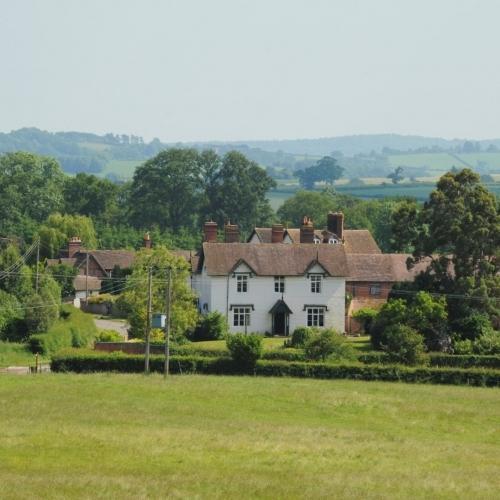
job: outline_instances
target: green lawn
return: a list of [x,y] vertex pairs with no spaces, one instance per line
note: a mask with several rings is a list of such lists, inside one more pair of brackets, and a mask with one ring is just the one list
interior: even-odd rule
[[500,429],[498,425],[500,398],[496,389],[361,382],[245,377],[175,376],[165,383],[160,376],[108,375],[52,375],[0,377],[0,483],[3,498],[251,498],[494,498],[500,489]]
[[[35,364],[35,356],[28,348],[26,344],[16,343],[12,343],[0,341],[0,368],[4,368],[10,366],[29,366]],[[40,357],[40,361],[47,361],[47,358]]]

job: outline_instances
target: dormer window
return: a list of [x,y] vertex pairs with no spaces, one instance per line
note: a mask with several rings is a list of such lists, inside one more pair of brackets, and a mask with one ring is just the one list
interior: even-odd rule
[[248,292],[248,275],[240,274],[236,276],[237,284],[237,292],[244,293]]
[[322,276],[318,274],[312,274],[310,277],[311,293],[321,293],[321,288]]

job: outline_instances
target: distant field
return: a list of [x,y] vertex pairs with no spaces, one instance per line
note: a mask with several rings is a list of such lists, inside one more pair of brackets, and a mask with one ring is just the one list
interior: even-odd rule
[[125,375],[47,375],[31,376],[0,376],[0,464],[1,498],[381,498],[496,498],[500,489],[500,436],[498,424],[500,401],[498,389],[351,381],[332,381],[279,378],[204,376],[175,376],[166,382],[159,376]]
[[455,157],[447,153],[438,153],[436,154],[414,154],[392,155],[388,156],[388,160],[391,165],[395,167],[399,166],[418,167],[426,167],[432,170],[439,170],[443,171],[451,169],[454,166],[461,168],[467,165],[477,168],[480,162],[485,162],[489,168],[500,169],[500,153],[481,153],[459,154]]
[[112,160],[107,164],[99,175],[104,176],[108,174],[114,174],[118,179],[123,180],[128,180],[132,179],[134,172],[136,167],[142,164],[146,160]]

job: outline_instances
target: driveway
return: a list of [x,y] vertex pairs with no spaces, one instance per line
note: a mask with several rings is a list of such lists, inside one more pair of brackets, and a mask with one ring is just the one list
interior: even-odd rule
[[128,330],[127,332],[128,325],[125,320],[114,320],[102,319],[94,318],[94,322],[99,329],[113,330],[117,332],[122,336],[124,340],[128,340]]

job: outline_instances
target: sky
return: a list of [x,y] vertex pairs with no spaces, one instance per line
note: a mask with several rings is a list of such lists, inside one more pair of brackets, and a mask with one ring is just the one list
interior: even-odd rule
[[326,137],[355,134],[392,133],[475,139],[500,137],[500,28],[500,1],[492,0],[78,0],[0,0],[0,132],[33,126],[46,130],[127,133],[169,142],[180,141],[278,139]]

